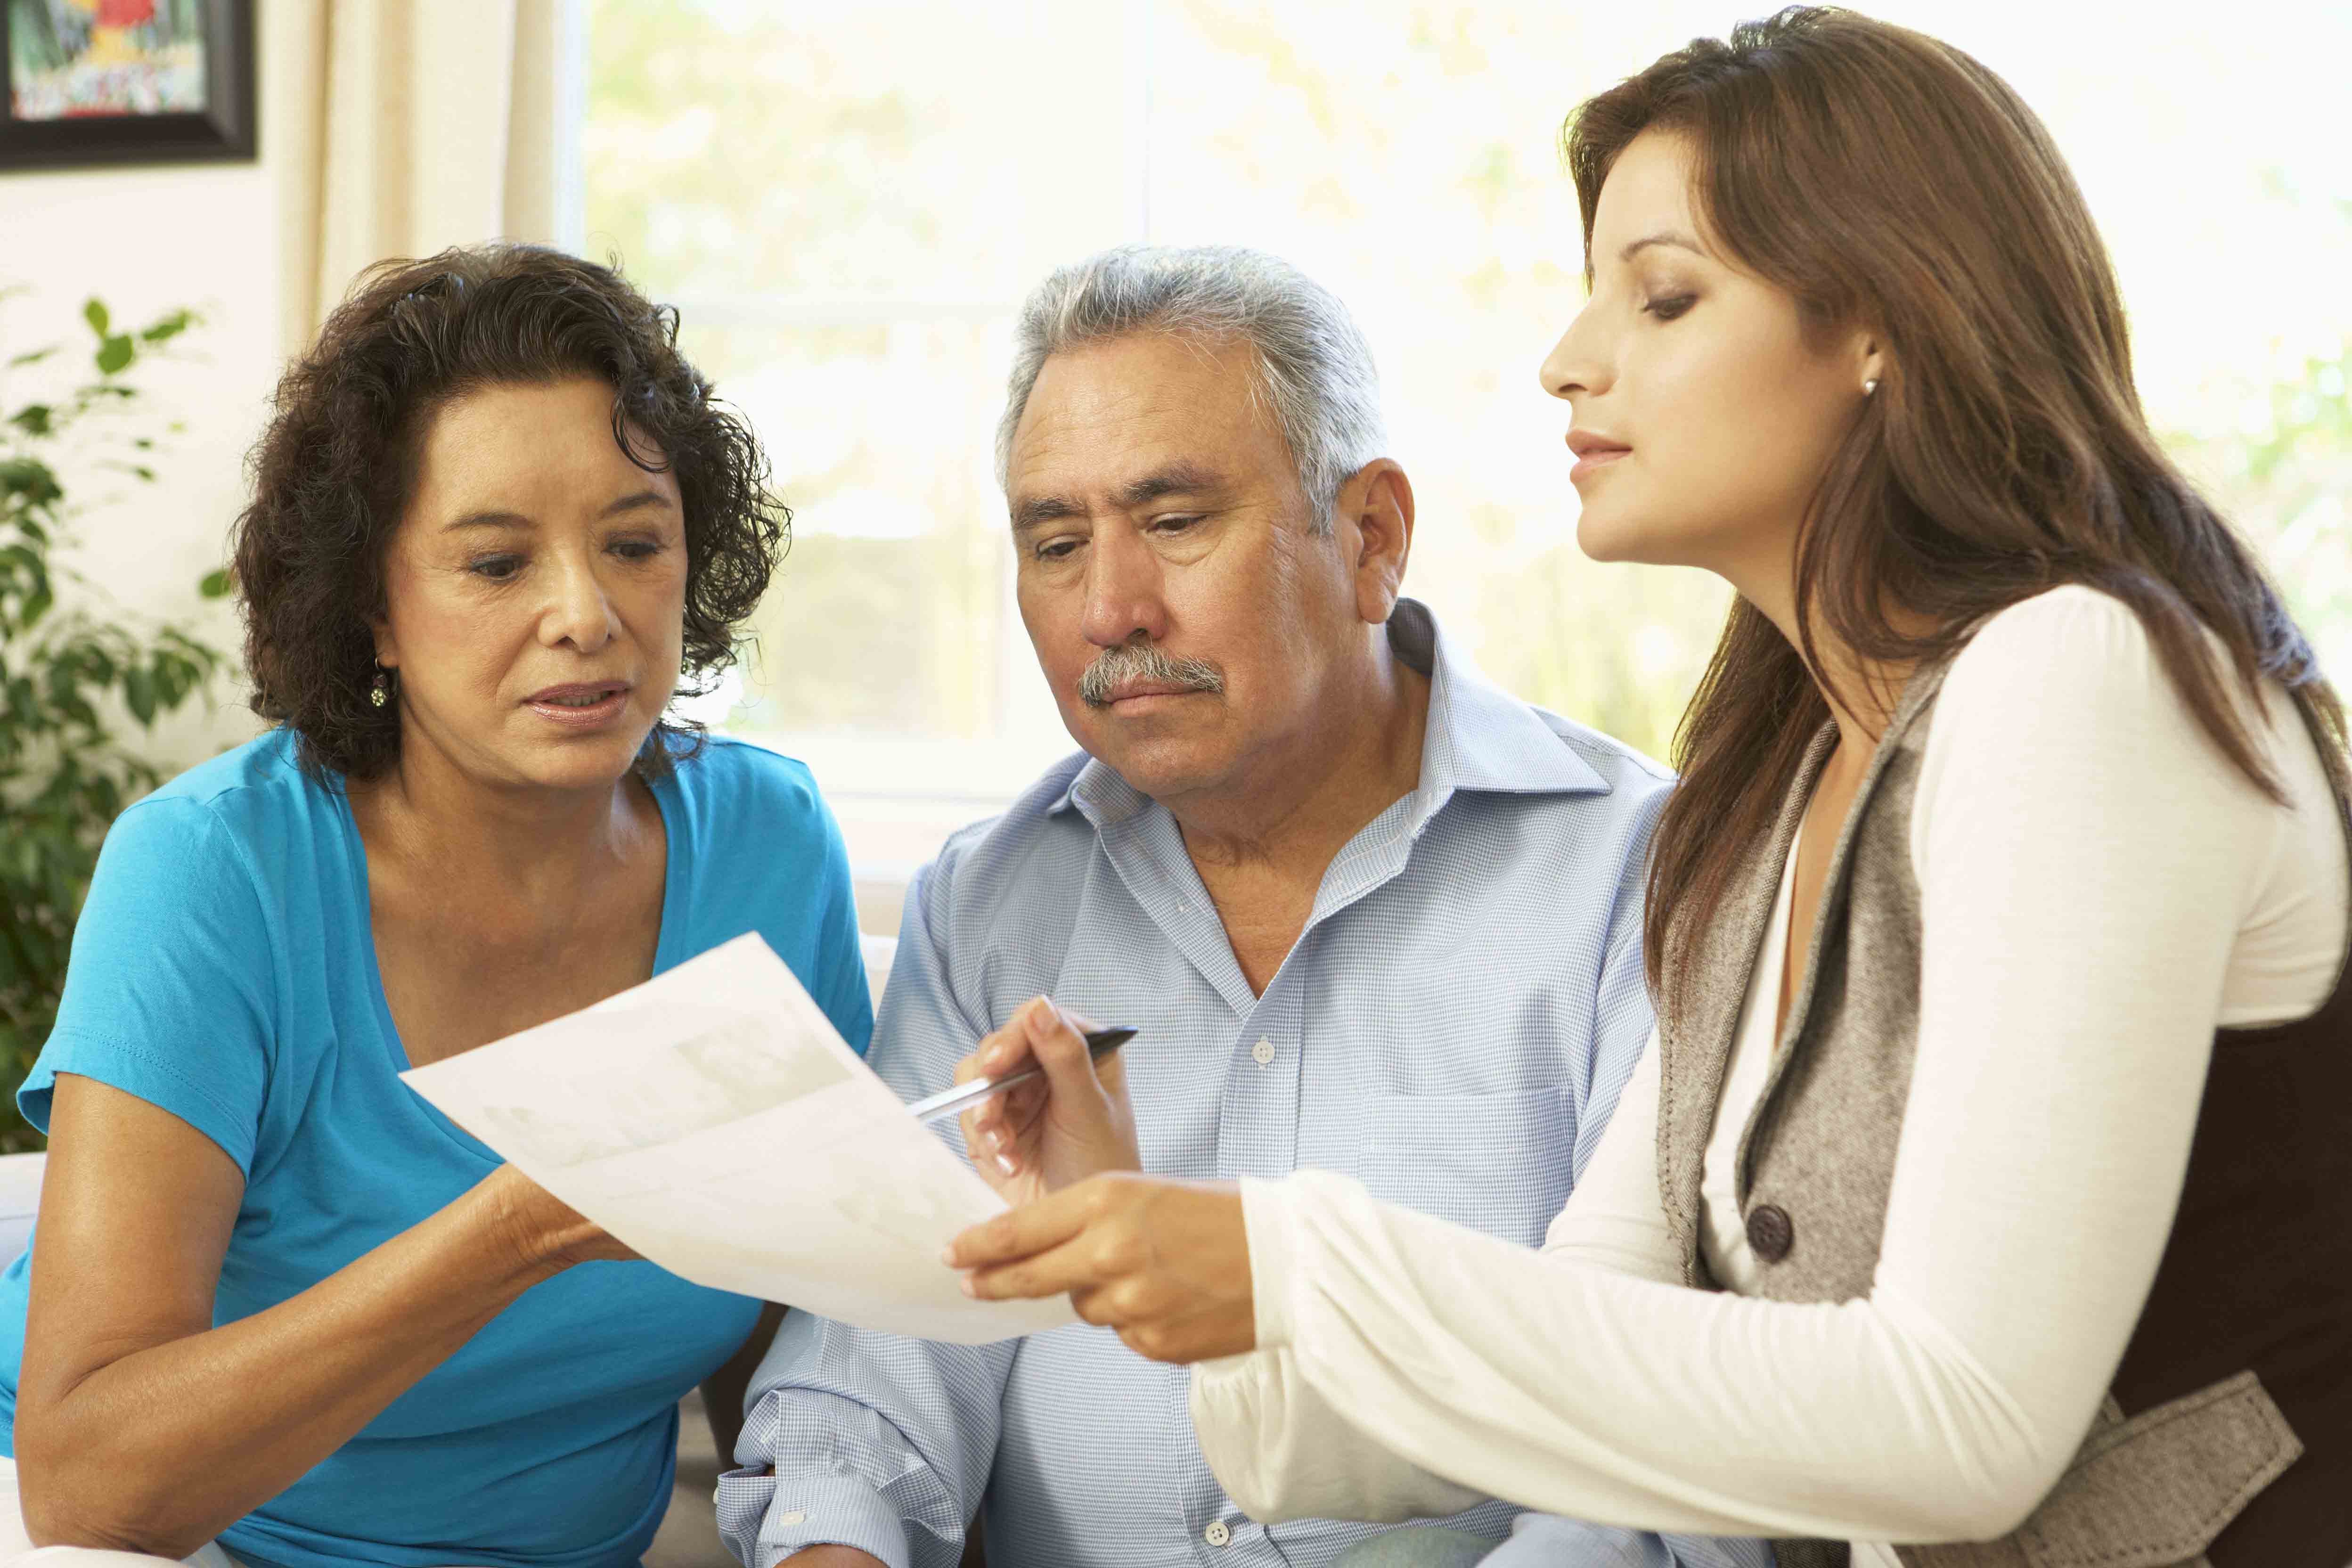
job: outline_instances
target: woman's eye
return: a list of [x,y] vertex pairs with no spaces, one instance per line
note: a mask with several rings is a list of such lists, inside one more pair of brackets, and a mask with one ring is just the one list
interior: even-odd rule
[[637,539],[616,542],[613,549],[625,560],[632,562],[642,562],[650,559],[661,551],[660,543],[648,540]]
[[469,563],[467,568],[469,573],[488,581],[502,582],[511,578],[520,570],[521,558],[509,553],[478,558]]
[[1685,313],[1696,300],[1693,293],[1648,300],[1643,307],[1643,311],[1662,321],[1672,321]]

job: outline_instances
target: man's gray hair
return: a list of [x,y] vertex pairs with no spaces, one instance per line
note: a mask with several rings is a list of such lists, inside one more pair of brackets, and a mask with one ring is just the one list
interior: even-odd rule
[[1238,247],[1168,247],[1136,245],[1111,249],[1055,271],[1032,293],[1020,314],[1006,406],[996,437],[999,485],[1009,485],[1013,437],[1042,368],[1050,356],[1079,346],[1142,332],[1160,332],[1203,341],[1246,342],[1254,352],[1254,390],[1286,440],[1318,531],[1327,531],[1343,482],[1387,449],[1377,374],[1370,348],[1344,305],[1329,291],[1276,257]]

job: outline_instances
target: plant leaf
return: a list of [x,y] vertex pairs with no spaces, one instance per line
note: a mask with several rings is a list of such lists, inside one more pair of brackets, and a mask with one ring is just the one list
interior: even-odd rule
[[153,343],[167,341],[185,331],[199,319],[193,310],[183,308],[160,317],[141,331],[138,335],[142,342]]
[[0,460],[0,494],[12,493],[21,497],[27,506],[37,507],[47,506],[61,499],[63,492],[52,469],[37,458],[20,457]]
[[123,686],[126,703],[142,726],[152,726],[155,715],[157,694],[152,675],[145,668],[134,667],[124,673]]
[[[84,416],[108,406],[129,411],[147,405],[135,372],[144,346],[168,343],[200,322],[193,310],[173,310],[135,327],[115,321],[103,301],[91,298],[82,309],[97,369],[62,396],[0,410],[0,1097],[19,1084],[54,1024],[73,928],[107,827],[128,802],[162,783],[161,771],[129,749],[131,721],[151,731],[164,712],[193,702],[227,662],[218,651],[176,626],[57,605],[50,578],[89,581],[49,555],[52,533],[69,537],[66,479],[37,456]],[[115,431],[94,451],[69,450],[71,487],[79,500],[92,467],[152,479],[164,415]],[[0,1101],[0,1152],[38,1146],[39,1138]],[[206,573],[199,591],[215,598],[234,591],[226,566]],[[34,364],[58,352],[45,348],[0,359],[0,368]]]

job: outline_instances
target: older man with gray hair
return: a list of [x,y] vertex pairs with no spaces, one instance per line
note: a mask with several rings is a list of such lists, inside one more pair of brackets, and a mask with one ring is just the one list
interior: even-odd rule
[[[984,1051],[1056,1062],[1054,1096],[1005,1097],[967,1125],[983,1174],[1015,1202],[1107,1164],[1223,1181],[1315,1165],[1350,1173],[1381,1196],[1535,1246],[1591,1151],[1650,1028],[1639,943],[1643,852],[1670,780],[1635,752],[1489,685],[1402,586],[1415,521],[1412,489],[1387,449],[1370,349],[1337,299],[1277,259],[1240,250],[1122,248],[1054,274],[1024,311],[999,448],[1024,623],[1079,753],[1055,766],[1003,816],[960,832],[915,883],[868,1061],[906,1097],[938,1089]],[[954,1568],[977,1521],[995,1568],[1505,1563],[1713,1568],[1769,1563],[1761,1544],[1685,1541],[1531,1517],[1493,1501],[1434,1526],[1252,1522],[1220,1489],[1192,1438],[1184,1373],[1132,1353],[1110,1330],[1082,1324],[976,1349],[897,1338],[793,1313],[755,1379],[737,1470],[719,1482],[720,1526],[746,1566]],[[1074,1147],[1051,1109],[1090,1086],[1070,1012],[1140,1029],[1103,1079],[1124,1077],[1134,1115],[1112,1149]]]

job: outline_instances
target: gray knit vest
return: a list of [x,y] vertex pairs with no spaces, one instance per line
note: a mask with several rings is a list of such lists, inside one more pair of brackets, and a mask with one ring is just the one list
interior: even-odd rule
[[[2024,1524],[1999,1542],[1897,1548],[1908,1568],[2344,1568],[2352,1562],[2352,961],[2347,977],[2313,1017],[2277,1027],[2219,1032],[2182,1203],[2164,1263],[2112,1391],[2069,1468]],[[1763,1270],[1757,1294],[1802,1303],[1866,1297],[1878,1259],[1917,1034],[1921,919],[1907,831],[1942,667],[1914,676],[1861,786],[1834,849],[1801,979],[1765,1084],[1738,1143],[1738,1202]],[[1698,1251],[1701,1168],[1740,1013],[1790,844],[1835,735],[1817,735],[1773,831],[1749,852],[1689,960],[1700,979],[1675,996],[1661,1022],[1660,1183],[1669,1224],[1691,1286],[1716,1289]],[[1843,1543],[1779,1542],[1781,1568],[1845,1568]],[[2347,798],[2342,761],[2322,742],[2340,805]]]

